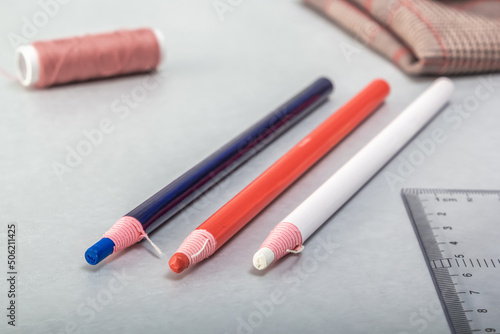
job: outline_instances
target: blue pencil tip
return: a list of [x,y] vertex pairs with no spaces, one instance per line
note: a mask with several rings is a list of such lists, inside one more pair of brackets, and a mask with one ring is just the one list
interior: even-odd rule
[[88,263],[92,265],[96,265],[108,256],[113,253],[114,248],[115,244],[111,239],[107,238],[102,238],[85,252],[85,258]]

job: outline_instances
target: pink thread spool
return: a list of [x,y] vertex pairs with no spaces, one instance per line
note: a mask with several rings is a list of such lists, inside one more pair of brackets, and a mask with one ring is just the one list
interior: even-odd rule
[[27,45],[19,46],[16,51],[15,58],[18,79],[23,86],[41,88],[72,82],[82,81],[150,71],[156,69],[165,59],[166,54],[163,43],[163,36],[161,32],[155,29],[144,28],[132,30],[120,30],[115,32],[91,35],[48,41],[37,42]]

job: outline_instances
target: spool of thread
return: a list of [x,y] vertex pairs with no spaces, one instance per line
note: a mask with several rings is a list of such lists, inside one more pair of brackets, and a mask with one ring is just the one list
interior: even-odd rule
[[144,28],[133,30],[121,30],[114,32],[47,41],[36,42],[18,47],[15,54],[15,61],[17,72],[17,77],[23,86],[41,88],[73,82],[104,78],[134,73],[145,72],[153,70],[159,66],[161,62],[165,60],[165,53],[162,33],[155,29]]

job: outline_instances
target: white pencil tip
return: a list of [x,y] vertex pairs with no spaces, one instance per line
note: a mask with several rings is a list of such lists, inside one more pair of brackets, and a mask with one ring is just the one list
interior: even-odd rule
[[265,269],[274,261],[275,257],[275,256],[272,250],[268,248],[260,248],[254,255],[253,260],[253,264],[256,269],[261,270]]

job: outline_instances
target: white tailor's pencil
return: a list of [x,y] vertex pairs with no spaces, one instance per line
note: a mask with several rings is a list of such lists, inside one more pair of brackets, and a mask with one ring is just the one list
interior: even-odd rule
[[438,79],[414,101],[395,119],[363,148],[273,229],[253,258],[253,264],[260,271],[290,252],[300,252],[303,248],[302,244],[308,238],[351,197],[366,183],[403,147],[416,135],[447,102],[452,94],[454,85],[450,79],[442,77]]

